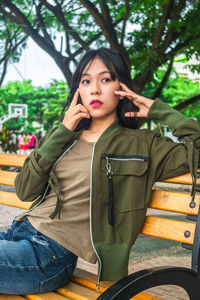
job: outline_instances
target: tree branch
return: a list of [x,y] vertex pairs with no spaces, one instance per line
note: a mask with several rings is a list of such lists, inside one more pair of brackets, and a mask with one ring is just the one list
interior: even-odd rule
[[125,31],[127,23],[130,13],[130,9],[129,0],[125,0],[125,4],[126,10],[124,17],[124,19],[121,35],[121,43],[122,47],[124,45],[124,41]]
[[193,104],[197,102],[200,98],[200,94],[198,95],[196,95],[188,99],[181,103],[174,106],[173,108],[177,109],[175,110],[180,110],[187,107],[188,106]]
[[181,42],[176,45],[172,50],[166,53],[166,57],[176,56],[175,55],[176,53],[182,49],[186,47],[190,44],[190,42],[195,40],[200,38],[198,37],[200,36],[192,37],[194,36],[190,36],[188,39],[181,43]]
[[[92,37],[87,43],[88,46],[96,40],[102,35],[102,32],[99,32],[99,33]],[[82,53],[83,49],[84,48],[79,48],[77,51],[72,54],[71,54],[70,58],[73,59],[78,55]],[[114,25],[115,26],[117,26],[121,21],[122,20],[117,20]]]
[[[113,23],[112,22],[109,12],[107,12],[108,8],[105,0],[102,0],[101,6],[102,14],[99,13],[99,12],[91,1],[87,0],[80,0],[80,1],[88,10],[93,17],[95,21],[99,26],[101,29],[103,34],[106,38],[111,48],[116,50],[120,52],[124,58],[124,59],[126,63],[129,68],[131,67],[130,62],[128,55],[123,46],[124,45],[119,44],[117,38]],[[104,14],[105,12],[105,16],[104,18]]]
[[18,33],[18,30],[14,31],[14,32],[13,36],[10,36],[8,27],[7,29],[8,33],[5,45],[5,52],[4,56],[0,59],[0,64],[3,64],[3,70],[1,74],[0,81],[0,86],[1,86],[6,75],[8,63],[10,58],[16,51],[20,44],[24,43],[28,36],[26,35],[22,38],[13,46],[13,38],[15,41]]
[[26,34],[21,40],[12,47],[10,46],[9,50],[8,48],[3,58],[0,59],[0,64],[5,60],[9,59],[10,56],[13,55],[21,43],[22,45],[23,41],[24,43],[25,41],[28,37]]
[[105,28],[105,24],[104,20],[102,16],[97,9],[94,4],[87,0],[80,0],[80,1],[83,5],[83,6],[87,8],[87,9],[93,17],[96,22],[100,27],[104,35],[104,31],[107,35],[107,29]]
[[6,75],[7,70],[8,60],[6,60],[8,59],[4,60],[3,66],[3,70],[0,77],[0,88],[2,86],[4,79]]
[[169,17],[170,13],[175,1],[173,0],[169,0],[168,2],[163,5],[163,9],[161,17],[159,21],[159,23],[156,32],[155,32],[152,44],[151,50],[154,50],[159,44],[161,40],[161,38],[164,32],[166,22]]
[[[11,1],[5,0],[1,0],[5,6],[9,8],[11,12],[15,15],[15,17],[12,15],[7,13],[7,17],[13,22],[14,22],[19,25],[18,26],[22,28],[22,29],[26,34],[31,36],[34,41],[52,57],[60,68],[67,79],[68,80],[66,72],[65,65],[66,58],[61,55],[56,49],[54,45],[53,45],[38,33],[38,31],[33,28],[30,23],[26,17]],[[0,7],[0,11],[2,11],[2,10]],[[3,10],[5,12],[7,11]]]
[[89,47],[88,49],[87,45],[84,40],[80,38],[80,37],[68,23],[65,18],[63,13],[62,10],[61,6],[59,5],[54,6],[49,4],[46,0],[41,0],[41,3],[50,11],[54,14],[63,26],[64,30],[67,32],[69,31],[72,37],[81,45],[86,49],[89,50]]
[[[58,56],[59,54],[59,52],[57,52],[54,46],[53,46],[41,36],[38,32],[38,31],[33,28],[28,20],[22,12],[10,1],[5,0],[1,0],[6,7],[10,7],[9,8],[11,11],[16,17],[10,14],[7,14],[7,17],[16,23],[20,27],[21,27],[24,32],[32,37],[40,46],[42,48],[48,53],[54,57],[55,59],[55,52]],[[5,13],[6,13],[5,9],[4,12]]]
[[[170,44],[171,43],[177,39],[181,34],[181,33],[178,34],[175,30],[175,26],[172,25],[169,29],[167,35],[166,39],[163,44],[155,49],[157,56],[157,57],[161,58],[159,59],[154,60],[150,55],[149,62],[149,63],[145,71],[136,75],[133,81],[133,85],[139,94],[142,91],[145,85],[152,77],[153,72],[160,66],[167,62],[170,58],[175,56],[178,51],[187,46],[190,42],[194,40],[194,36],[190,36],[187,40],[183,42],[178,44],[174,49],[166,53],[166,52],[169,48]],[[179,17],[181,12],[184,7],[185,3],[185,0],[180,0],[180,1],[177,6],[176,10],[172,18],[174,20]],[[182,32],[184,28],[182,26],[181,31]]]
[[153,96],[153,100],[154,99],[160,96],[165,85],[170,75],[172,69],[174,57],[172,57],[169,64],[168,65],[167,71],[166,71],[165,75],[164,75],[162,80],[159,86],[155,92]]
[[[70,61],[73,61],[76,65],[75,57],[79,52],[76,51],[74,55],[69,55],[69,57],[66,57],[61,54],[49,40],[47,36],[44,37],[39,34],[37,30],[32,27],[27,18],[12,2],[13,1],[2,0],[3,4],[0,8],[0,12],[8,18],[11,22],[15,23],[28,35],[43,49],[54,59],[56,63],[63,73],[69,85],[70,84],[72,76],[70,69]],[[82,45],[79,50],[81,51],[89,49],[89,45],[101,35],[100,32],[89,41],[87,43],[80,39],[77,34],[78,39]],[[76,34],[71,27],[67,28],[65,26],[65,30],[70,30],[70,34]],[[9,8],[9,11],[2,8],[5,7]],[[46,3],[45,0],[40,0],[44,3]]]
[[[102,13],[101,15],[95,6],[95,5],[88,0],[81,0],[79,1],[85,6],[101,29],[103,34],[106,38],[110,44],[111,46],[116,45],[116,35],[115,33],[111,33],[112,37],[111,39],[110,34],[109,32],[111,32],[111,29],[109,28],[111,24],[108,16],[107,9],[105,1],[102,1],[100,5],[101,7]],[[105,12],[105,18],[103,15]]]
[[104,21],[103,22],[103,28],[105,25],[105,28],[107,33],[106,37],[107,36],[108,41],[112,41],[108,43],[112,44],[111,43],[116,45],[118,44],[116,32],[113,26],[113,25],[109,10],[105,0],[101,0],[100,2],[101,12],[102,17]]
[[[172,26],[169,28],[164,41],[161,47],[161,55],[165,52],[168,47],[169,47],[173,40],[175,31],[176,29],[174,25],[170,25]],[[180,15],[182,11],[185,6],[186,2],[186,0],[180,0],[180,1],[175,9],[174,15],[172,17],[172,23],[175,20],[179,19]]]
[[35,3],[36,9],[37,18],[39,26],[41,29],[43,33],[44,37],[46,40],[47,41],[54,47],[54,45],[49,34],[48,33],[46,29],[46,27],[43,21],[43,16],[42,18],[41,11],[42,4],[40,1],[39,5],[36,5]]
[[66,44],[65,52],[69,54],[69,57],[71,55],[70,40],[68,32],[65,32]]

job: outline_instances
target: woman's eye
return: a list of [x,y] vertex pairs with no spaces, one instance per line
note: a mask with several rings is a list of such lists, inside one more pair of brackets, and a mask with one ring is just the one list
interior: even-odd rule
[[102,82],[108,82],[112,80],[109,78],[104,78],[103,77]]
[[82,84],[88,84],[89,82],[89,80],[88,79],[84,79],[83,81],[82,79]]

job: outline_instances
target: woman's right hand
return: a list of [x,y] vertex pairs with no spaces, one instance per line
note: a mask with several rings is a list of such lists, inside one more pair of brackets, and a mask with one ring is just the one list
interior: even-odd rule
[[115,91],[114,93],[119,96],[123,98],[124,97],[126,97],[132,102],[139,108],[139,110],[138,112],[132,111],[127,112],[123,115],[126,117],[141,117],[146,118],[148,114],[150,108],[154,101],[155,100],[153,100],[137,94],[131,90],[124,84],[120,82],[121,91]]
[[89,112],[87,110],[82,104],[77,104],[79,95],[79,91],[77,88],[77,90],[75,93],[71,103],[68,110],[66,111],[62,124],[69,129],[69,130],[74,131],[77,126],[82,119],[85,118],[90,118]]

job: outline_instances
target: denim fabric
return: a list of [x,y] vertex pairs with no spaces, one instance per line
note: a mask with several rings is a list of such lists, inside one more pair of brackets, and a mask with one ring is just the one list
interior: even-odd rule
[[76,266],[77,256],[72,253],[56,242],[40,233],[33,227],[27,219],[23,222],[13,222],[12,226],[8,229],[6,233],[0,231],[0,293],[21,295],[26,294],[41,293],[55,290],[68,282],[70,279]]

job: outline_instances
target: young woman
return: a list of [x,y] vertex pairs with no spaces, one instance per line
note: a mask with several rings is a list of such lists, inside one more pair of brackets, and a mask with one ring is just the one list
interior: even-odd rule
[[[26,160],[22,169],[16,178],[16,193],[22,201],[34,201],[32,209],[17,217],[7,233],[0,233],[0,292],[18,294],[46,292],[56,289],[65,284],[72,277],[78,256],[92,263],[99,262],[97,284],[102,280],[117,280],[127,274],[129,253],[142,226],[154,182],[186,172],[191,171],[194,181],[198,162],[198,153],[200,146],[200,126],[193,120],[188,119],[158,99],[154,101],[138,95],[132,90],[130,74],[121,55],[113,50],[103,48],[86,53],[80,62],[74,75],[70,95],[66,105],[71,102],[59,126],[55,128],[39,143],[37,147]],[[137,117],[144,117],[168,124],[178,138],[182,139],[183,143],[176,143],[151,131],[144,129],[137,129]]]

